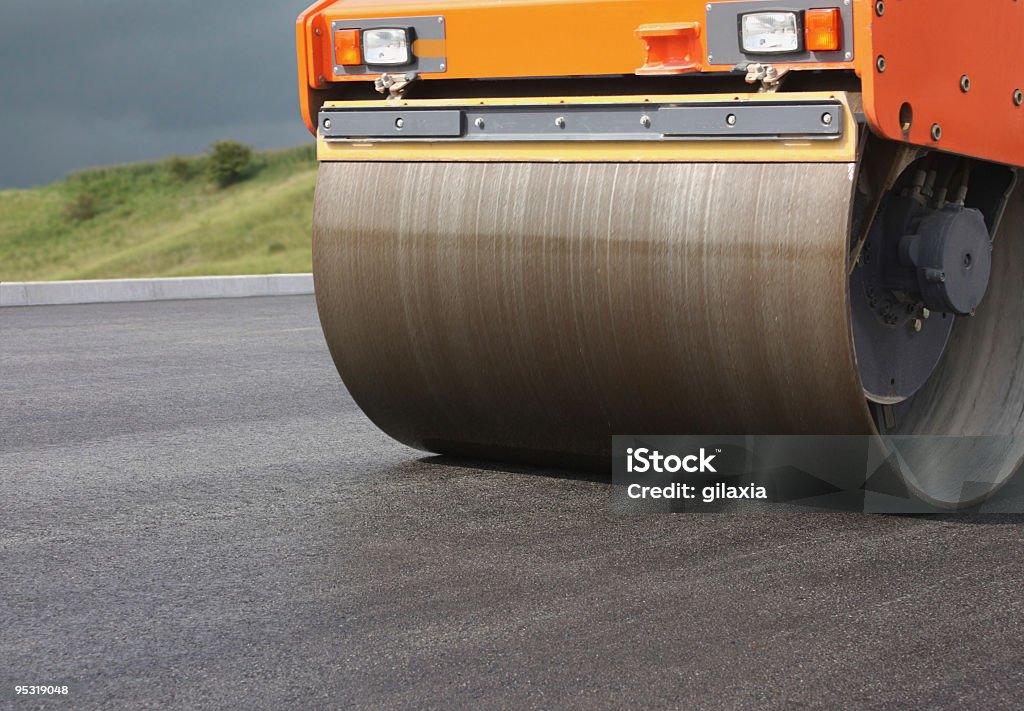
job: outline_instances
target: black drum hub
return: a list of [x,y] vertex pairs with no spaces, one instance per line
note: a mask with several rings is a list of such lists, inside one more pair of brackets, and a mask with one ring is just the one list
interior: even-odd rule
[[919,183],[902,194],[890,194],[882,202],[861,251],[858,264],[851,277],[851,303],[858,366],[867,398],[881,404],[894,404],[909,398],[926,382],[940,360],[956,317],[973,314],[985,295],[992,269],[991,240],[983,213],[958,202],[931,203],[921,192]]

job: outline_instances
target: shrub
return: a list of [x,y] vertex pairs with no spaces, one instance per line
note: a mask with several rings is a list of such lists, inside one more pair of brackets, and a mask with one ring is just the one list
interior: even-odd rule
[[251,148],[239,142],[227,140],[214,143],[211,147],[208,171],[211,178],[221,188],[247,178],[252,166],[253,152]]
[[167,166],[170,174],[179,181],[185,182],[192,178],[193,168],[189,160],[180,156],[176,156],[169,159]]
[[96,196],[90,193],[81,193],[64,206],[64,215],[69,220],[79,222],[85,221],[95,217],[98,211],[98,202]]

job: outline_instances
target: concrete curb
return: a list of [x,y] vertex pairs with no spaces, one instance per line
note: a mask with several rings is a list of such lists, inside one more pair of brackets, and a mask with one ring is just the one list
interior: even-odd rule
[[302,295],[313,294],[313,279],[311,274],[282,274],[278,275],[255,275],[141,279],[73,281],[55,282],[0,282],[0,307],[176,300],[254,297],[259,296]]

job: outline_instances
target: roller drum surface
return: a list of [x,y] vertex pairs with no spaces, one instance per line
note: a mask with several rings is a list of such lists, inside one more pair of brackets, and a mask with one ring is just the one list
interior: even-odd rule
[[846,164],[325,163],[321,169],[315,212],[314,264],[318,304],[332,354],[355,400],[383,430],[413,447],[454,454],[518,455],[537,460],[606,457],[614,433],[869,433],[873,427],[856,372],[847,305],[847,234],[854,166]]
[[[849,303],[850,216],[856,165],[843,163],[782,164],[468,163],[323,163],[317,190],[314,227],[314,272],[319,311],[331,353],[352,396],[377,426],[404,443],[432,452],[606,468],[613,434],[876,434],[876,419],[867,405],[857,368]],[[899,423],[888,435],[948,435],[949,442],[930,440],[906,449],[899,474],[912,492],[941,506],[963,506],[983,499],[1008,480],[1024,459],[1024,320],[1024,193],[1015,191],[996,237],[990,290],[976,316],[958,322],[939,368],[912,403],[899,409]],[[965,445],[960,436],[1013,436]]]

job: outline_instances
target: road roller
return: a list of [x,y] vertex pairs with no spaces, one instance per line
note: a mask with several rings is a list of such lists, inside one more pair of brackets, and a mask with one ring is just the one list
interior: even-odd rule
[[[1024,194],[1015,170],[1024,160],[1024,2],[1009,0],[408,0],[320,0],[297,19],[300,107],[320,161],[313,220],[313,266],[318,310],[333,359],[351,395],[371,420],[394,439],[428,452],[552,466],[608,469],[615,434],[928,436],[919,465],[905,477],[914,495],[942,506],[968,506],[990,495],[1019,469],[1024,453]],[[996,436],[1000,445],[947,451],[937,444]]]

